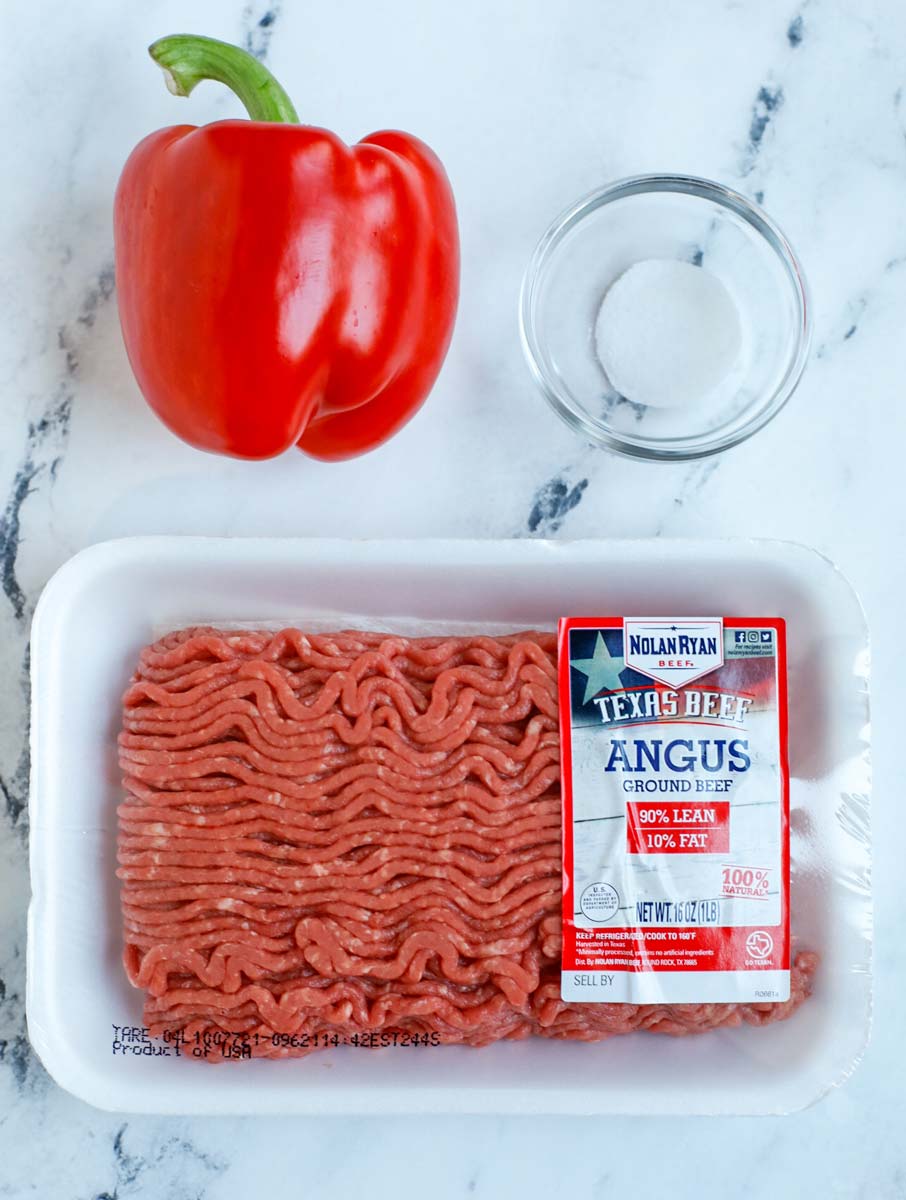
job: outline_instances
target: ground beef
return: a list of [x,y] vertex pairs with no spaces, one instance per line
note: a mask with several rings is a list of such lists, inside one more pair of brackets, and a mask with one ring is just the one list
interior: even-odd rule
[[556,637],[546,634],[411,639],[374,633],[228,632],[196,627],[169,635],[144,651],[125,699],[119,754],[127,797],[119,809],[119,854],[126,969],[131,983],[146,991],[145,1020],[153,1035],[245,1035],[253,1053],[275,1057],[308,1052],[312,1035],[429,1034],[433,1042],[478,1045],[533,1035],[593,1041],[639,1029],[676,1035],[787,1018],[809,993],[817,958],[799,952],[792,968],[791,1000],[782,1004],[649,1005],[564,1003],[559,994],[561,867]]

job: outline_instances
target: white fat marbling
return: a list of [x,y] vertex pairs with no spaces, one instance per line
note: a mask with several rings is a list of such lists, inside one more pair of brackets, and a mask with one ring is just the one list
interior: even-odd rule
[[[663,1],[440,0],[332,0],[330,4],[87,0],[77,5],[6,5],[3,16],[6,86],[0,118],[0,513],[0,1006],[0,1195],[81,1198],[301,1196],[525,1196],[721,1198],[740,1196],[902,1197],[906,1192],[903,1095],[906,889],[903,885],[904,794],[896,662],[906,581],[901,439],[906,435],[906,9],[888,0]],[[46,1076],[26,1043],[23,1016],[27,843],[27,645],[29,616],[45,579],[70,553],[98,539],[140,532],[338,535],[772,536],[811,543],[835,558],[862,592],[879,651],[876,666],[877,1021],[873,1045],[852,1081],[796,1118],[753,1120],[403,1119],[276,1121],[138,1119],[101,1114],[64,1095]],[[268,464],[241,464],[197,454],[173,439],[147,411],[131,377],[117,327],[112,271],[111,199],[118,172],[133,143],[158,125],[239,115],[238,103],[210,84],[186,102],[171,97],[143,49],[155,36],[185,28],[247,43],[270,62],[305,118],[353,139],[387,124],[418,131],[445,159],[458,197],[464,252],[462,306],[450,358],[428,407],[382,451],[343,466],[321,466],[292,453]],[[561,207],[597,185],[633,172],[674,169],[718,178],[762,199],[796,244],[812,282],[816,338],[806,378],[788,409],[750,442],[716,461],[673,467],[642,466],[587,448],[544,406],[522,362],[514,314],[521,272],[537,237]]]

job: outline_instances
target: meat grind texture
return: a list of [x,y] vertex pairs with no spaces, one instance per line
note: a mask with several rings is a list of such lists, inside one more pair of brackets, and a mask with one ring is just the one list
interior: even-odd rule
[[240,632],[193,628],[169,635],[143,651],[125,698],[120,753],[126,798],[119,808],[119,863],[127,977],[146,993],[144,1021],[153,1035],[213,1038],[242,1034],[253,1054],[274,1057],[303,1054],[324,1035],[430,1034],[432,1042],[477,1045],[533,1036],[594,1041],[637,1030],[681,1036],[747,1022],[756,1026],[789,1017],[809,994],[817,957],[799,952],[793,965],[788,1003],[654,1005],[565,1003],[560,997],[561,827],[556,638],[544,633],[415,639],[376,633]]

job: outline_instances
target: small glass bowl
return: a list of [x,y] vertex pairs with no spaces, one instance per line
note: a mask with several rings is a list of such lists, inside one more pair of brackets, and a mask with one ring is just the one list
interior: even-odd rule
[[[620,180],[580,200],[555,220],[538,244],[526,272],[520,296],[520,332],[529,367],[551,406],[569,425],[593,443],[630,457],[663,461],[687,460],[719,453],[751,436],[780,410],[796,388],[806,361],[810,338],[810,305],[803,271],[784,233],[762,209],[732,189],[704,179],[680,175],[647,175]],[[717,388],[691,405],[659,408],[631,403],[611,386],[595,351],[595,321],[609,286],[634,263],[650,258],[680,260],[703,266],[722,281],[737,305],[743,341],[734,368]]]

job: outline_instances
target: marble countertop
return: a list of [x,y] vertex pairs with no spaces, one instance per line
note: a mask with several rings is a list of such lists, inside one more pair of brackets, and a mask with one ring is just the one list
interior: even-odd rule
[[[594,0],[463,0],[455,4],[337,0],[332,5],[86,1],[78,6],[11,6],[5,13],[7,100],[0,115],[0,386],[0,913],[0,1197],[225,1199],[260,1194],[330,1197],[356,1194],[513,1197],[562,1191],[576,1197],[840,1196],[899,1197],[906,1193],[903,1090],[906,892],[898,862],[906,829],[894,702],[901,689],[889,664],[906,588],[905,511],[897,483],[906,409],[901,401],[906,364],[906,11],[882,0],[796,0],[599,3]],[[856,1076],[809,1111],[785,1119],[359,1119],[265,1120],[133,1118],[100,1113],[65,1095],[45,1074],[27,1044],[23,1012],[27,850],[28,627],[39,590],[58,564],[90,542],[131,533],[182,533],[389,536],[764,536],[807,542],[833,557],[861,592],[880,654],[875,665],[876,1019],[873,1041]],[[464,252],[462,306],[451,354],[429,405],[396,440],[372,456],[337,467],[290,455],[266,464],[242,464],[198,454],[173,439],[144,406],[130,374],[115,317],[110,206],[118,171],[133,144],[153,127],[239,115],[238,102],[211,84],[185,102],[169,97],[144,48],[154,37],[186,27],[245,44],[265,58],[293,95],[302,117],[353,140],[379,125],[413,129],[445,160],[458,197]],[[801,389],[777,419],[748,443],[716,460],[666,467],[627,462],[583,446],[536,395],[521,356],[514,312],[521,273],[535,241],[553,215],[586,190],[628,173],[670,169],[714,177],[761,199],[798,247],[813,289],[816,339]]]

